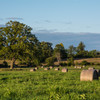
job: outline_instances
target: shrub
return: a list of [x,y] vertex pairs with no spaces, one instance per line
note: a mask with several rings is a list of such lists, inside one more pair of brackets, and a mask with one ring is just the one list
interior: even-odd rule
[[84,61],[81,62],[81,65],[90,65],[90,63],[84,60]]
[[3,65],[6,67],[8,67],[8,63],[5,61],[3,61]]
[[80,63],[76,62],[75,65],[80,65]]
[[96,63],[95,65],[100,65],[100,63]]
[[74,59],[73,58],[69,58],[67,61],[67,65],[69,66],[74,65]]
[[63,62],[65,63],[60,63],[61,66],[67,66],[67,63]]

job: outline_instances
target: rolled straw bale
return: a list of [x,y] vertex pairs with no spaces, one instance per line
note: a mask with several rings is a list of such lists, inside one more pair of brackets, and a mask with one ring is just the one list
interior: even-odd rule
[[83,65],[82,68],[83,66],[83,68],[87,66]]
[[81,74],[80,75],[80,81],[91,81],[97,79],[98,79],[98,75],[96,70],[94,69],[90,69],[92,70],[82,70]]
[[59,68],[55,68],[56,71],[61,69]]
[[77,68],[77,66],[74,66],[74,68]]
[[41,68],[44,68],[44,66],[41,66]]
[[93,67],[89,67],[88,70],[91,70],[92,68],[92,70],[96,68]]
[[76,68],[81,69],[82,67],[77,66],[79,67]]
[[68,72],[68,69],[67,68],[63,68],[62,71],[63,72]]
[[51,69],[54,67],[52,66],[48,67]]
[[30,69],[30,72],[35,71],[37,70],[35,69]]
[[50,70],[50,68],[44,68],[44,70]]
[[36,70],[39,68],[37,67],[33,68]]

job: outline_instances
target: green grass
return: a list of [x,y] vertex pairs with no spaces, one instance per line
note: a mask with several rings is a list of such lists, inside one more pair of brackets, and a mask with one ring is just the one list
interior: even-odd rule
[[0,100],[100,100],[100,80],[95,80],[91,82],[90,81],[86,82],[81,82],[80,79],[80,74],[81,70],[77,69],[69,68],[69,72],[67,73],[62,73],[60,69],[60,71],[54,71],[54,69],[47,71],[42,70],[44,69],[39,69],[38,71],[34,72],[29,72],[29,70],[13,71],[1,71],[0,74]]

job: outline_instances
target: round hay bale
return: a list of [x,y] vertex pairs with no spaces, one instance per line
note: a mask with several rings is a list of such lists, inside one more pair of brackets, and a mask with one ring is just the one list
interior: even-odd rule
[[91,81],[97,79],[98,79],[98,75],[96,70],[94,69],[90,69],[92,70],[82,70],[81,74],[80,75],[80,81]]
[[68,72],[68,69],[67,68],[63,68],[62,71],[63,72]]
[[50,68],[44,68],[44,70],[50,70]]
[[30,72],[36,71],[36,69],[32,68],[34,69],[30,69]]
[[60,68],[55,68],[56,71],[60,70]]
[[83,66],[83,68],[87,66],[83,65],[82,68]]
[[44,66],[41,66],[41,68],[44,68]]
[[92,70],[96,68],[93,67],[89,67],[88,70],[91,70],[92,68]]
[[96,70],[98,74],[98,77],[100,77],[100,70],[98,69]]
[[77,68],[77,66],[74,66],[74,68]]
[[36,67],[33,69],[37,70],[40,68]]
[[54,67],[52,66],[48,67],[51,69]]
[[78,67],[76,68],[81,69],[83,67]]

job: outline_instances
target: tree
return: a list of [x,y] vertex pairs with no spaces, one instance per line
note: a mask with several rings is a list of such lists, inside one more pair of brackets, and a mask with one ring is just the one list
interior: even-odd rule
[[89,52],[89,57],[96,57],[100,56],[100,52],[96,50],[92,50],[90,51]]
[[57,59],[57,60],[60,64],[61,59],[62,59],[66,58],[67,54],[65,49],[62,43],[58,44],[57,44],[54,49],[54,54]]
[[68,57],[74,57],[76,53],[76,46],[75,48],[72,44],[71,47],[70,45],[67,51],[68,53]]
[[54,64],[55,58],[53,57],[49,57],[44,61],[46,62],[48,66],[53,66]]
[[85,52],[86,54],[85,50],[85,46],[83,42],[80,42],[77,48],[76,47],[77,51],[77,52],[76,56],[80,58],[84,57]]
[[73,57],[69,57],[71,58],[67,59],[67,65],[69,66],[74,65],[74,58]]
[[41,61],[44,62],[46,58],[51,57],[53,52],[52,44],[53,43],[45,42],[44,41],[40,43],[41,49]]
[[80,52],[84,51],[85,50],[85,46],[83,42],[80,42],[77,48],[77,51]]
[[0,49],[0,54],[6,57],[7,58],[11,59],[11,64],[10,68],[12,69],[15,63],[16,59],[19,59],[24,58],[28,55],[30,54],[30,50],[32,50],[29,48],[33,48],[38,42],[37,37],[36,39],[35,35],[31,34],[32,27],[31,29],[31,27],[19,22],[15,21],[8,21],[10,22],[6,23],[6,27],[1,27],[0,30],[0,36],[2,39],[1,41],[0,39],[0,44],[3,44],[3,46],[1,50]]

